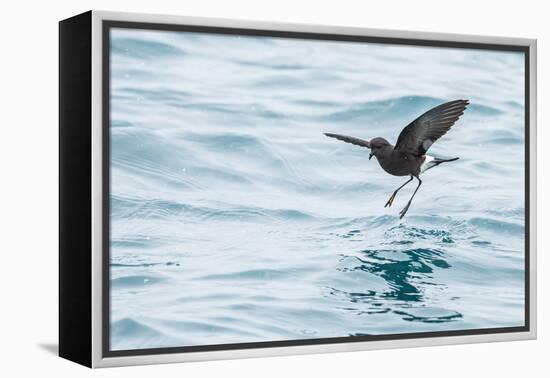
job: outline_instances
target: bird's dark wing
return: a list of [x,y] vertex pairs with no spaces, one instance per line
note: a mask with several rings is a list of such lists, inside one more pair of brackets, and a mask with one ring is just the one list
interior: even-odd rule
[[342,141],[356,145],[368,148],[370,148],[370,144],[369,141],[358,138],[347,136],[337,134],[329,133],[325,133],[326,136],[330,137],[335,138]]
[[469,103],[468,100],[454,100],[435,107],[423,114],[407,126],[402,130],[395,145],[395,149],[403,153],[420,156],[424,155],[431,145],[448,131],[464,112]]

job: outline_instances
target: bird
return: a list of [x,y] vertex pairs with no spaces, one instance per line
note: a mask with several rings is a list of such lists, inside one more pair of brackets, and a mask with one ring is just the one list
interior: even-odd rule
[[382,137],[374,137],[371,141],[349,136],[331,133],[323,133],[328,137],[335,138],[341,141],[370,149],[369,160],[374,156],[384,171],[395,176],[410,176],[409,180],[396,189],[383,207],[391,207],[398,192],[415,178],[418,180],[418,184],[408,202],[399,214],[401,219],[405,216],[418,190],[423,183],[419,176],[428,170],[441,164],[458,160],[458,157],[450,158],[437,157],[426,154],[430,147],[440,138],[445,135],[463,114],[469,104],[469,100],[458,99],[441,104],[427,111],[403,128],[397,139],[395,146]]

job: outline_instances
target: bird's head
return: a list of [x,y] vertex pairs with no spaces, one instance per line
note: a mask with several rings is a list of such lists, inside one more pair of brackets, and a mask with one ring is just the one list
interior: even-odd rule
[[369,155],[369,160],[374,156],[378,157],[381,152],[385,147],[390,146],[389,142],[383,138],[379,137],[371,139],[370,142],[370,147],[371,151]]

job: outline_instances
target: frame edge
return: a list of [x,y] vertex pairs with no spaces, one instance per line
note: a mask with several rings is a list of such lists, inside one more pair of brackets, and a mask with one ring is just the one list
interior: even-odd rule
[[92,52],[90,27],[91,19],[91,12],[86,12],[59,22],[59,356],[85,366],[91,367],[90,351],[92,346],[91,311],[91,284],[92,268],[90,264],[91,252],[91,234],[90,229],[91,211],[89,183],[92,179],[90,170],[91,132],[90,115],[91,91],[91,74],[90,57]]
[[92,359],[94,367],[109,367],[158,363],[169,363],[244,358],[374,350],[383,349],[434,346],[458,344],[536,339],[536,248],[537,244],[536,179],[536,39],[422,32],[418,31],[388,30],[308,24],[296,24],[230,19],[174,16],[104,11],[93,11],[92,62],[93,75],[92,98],[93,113],[92,120],[93,158],[92,167],[95,183],[101,176],[101,151],[102,129],[101,100],[102,92],[101,77],[102,73],[101,44],[103,21],[120,21],[193,25],[252,29],[318,32],[342,35],[351,34],[364,35],[387,38],[403,38],[403,33],[407,33],[407,39],[419,39],[433,41],[471,42],[486,44],[506,44],[524,47],[529,55],[529,110],[529,124],[524,126],[529,129],[529,190],[530,200],[529,207],[530,279],[529,306],[529,331],[510,333],[441,337],[432,337],[420,339],[409,339],[382,341],[371,341],[340,344],[325,344],[302,346],[177,353],[115,357],[103,357],[101,329],[101,297],[96,297],[102,292],[101,279],[102,256],[101,235],[101,183],[93,186],[94,243],[92,259],[93,263],[93,322],[94,326]]

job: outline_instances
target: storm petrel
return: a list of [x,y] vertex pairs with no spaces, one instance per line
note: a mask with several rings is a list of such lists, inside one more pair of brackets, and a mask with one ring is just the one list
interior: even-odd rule
[[394,147],[386,139],[379,137],[374,138],[370,141],[348,136],[330,133],[324,133],[329,137],[370,149],[369,160],[375,155],[381,167],[388,173],[395,176],[410,176],[409,180],[395,190],[384,206],[391,206],[398,191],[405,186],[415,178],[418,180],[418,184],[411,197],[400,213],[400,220],[406,214],[414,197],[423,182],[419,176],[428,170],[445,162],[456,161],[458,157],[448,159],[425,154],[433,143],[445,134],[455,123],[464,112],[468,104],[468,100],[454,100],[435,107],[421,115],[402,130]]

